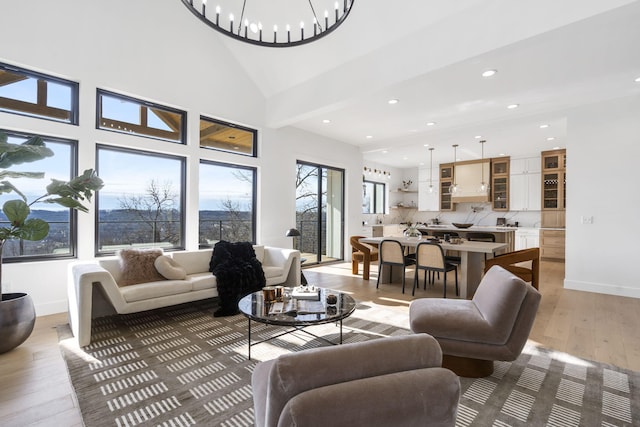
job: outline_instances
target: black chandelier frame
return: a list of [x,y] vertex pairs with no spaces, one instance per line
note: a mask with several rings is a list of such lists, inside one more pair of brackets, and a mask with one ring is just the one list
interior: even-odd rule
[[[344,0],[340,2],[336,1],[337,6],[334,11],[334,19],[331,23],[329,17],[325,12],[323,20],[318,19],[311,0],[307,0],[311,11],[314,17],[313,30],[308,32],[305,39],[305,28],[300,25],[300,39],[292,39],[292,31],[287,25],[286,32],[286,37],[278,37],[278,32],[275,28],[273,31],[273,40],[267,36],[267,31],[263,31],[263,28],[259,28],[255,38],[250,37],[252,33],[244,22],[244,13],[247,1],[243,0],[242,12],[236,29],[234,32],[234,20],[230,21],[229,28],[224,28],[219,25],[220,21],[220,11],[215,11],[215,20],[209,19],[207,15],[207,0],[202,0],[200,10],[194,4],[194,0],[181,0],[184,5],[200,20],[210,27],[227,36],[243,42],[266,47],[290,47],[302,45],[318,40],[328,35],[340,26],[347,18],[356,0]],[[342,2],[342,8],[339,7]]]

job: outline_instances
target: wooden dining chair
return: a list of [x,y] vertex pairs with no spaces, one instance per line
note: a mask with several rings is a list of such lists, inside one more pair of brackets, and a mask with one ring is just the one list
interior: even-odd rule
[[418,285],[418,278],[420,269],[424,271],[423,285],[425,290],[428,277],[430,283],[433,283],[433,276],[437,273],[443,272],[443,288],[444,286],[443,295],[445,299],[447,295],[447,274],[450,270],[455,272],[455,284],[456,296],[459,296],[457,265],[447,261],[445,256],[444,251],[440,245],[436,243],[426,242],[420,242],[416,248],[416,269],[413,286],[412,295],[415,295],[415,290]]
[[372,245],[366,244],[358,241],[365,236],[350,236],[350,243],[352,247],[352,274],[357,275],[359,271],[359,262],[363,262],[363,280],[369,280],[370,276],[370,265],[372,261],[378,261],[378,248]]
[[415,258],[405,256],[401,243],[396,240],[386,239],[381,241],[378,252],[379,260],[379,268],[376,288],[378,288],[384,265],[389,265],[389,282],[392,282],[392,270],[394,266],[402,267],[402,293],[404,293],[405,287],[405,269],[407,266],[415,264]]
[[[540,248],[529,248],[498,255],[491,259],[486,260],[485,265],[485,273],[493,266],[497,265],[501,266],[526,282],[530,282],[533,287],[537,290],[539,289]],[[530,268],[523,263],[530,262]]]

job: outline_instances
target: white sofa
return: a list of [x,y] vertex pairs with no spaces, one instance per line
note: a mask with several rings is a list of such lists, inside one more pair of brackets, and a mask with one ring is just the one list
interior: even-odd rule
[[[91,319],[112,314],[124,314],[137,312],[199,300],[218,296],[216,278],[208,269],[213,249],[192,251],[170,252],[164,254],[171,257],[186,270],[187,276],[185,280],[164,280],[119,287],[118,282],[120,278],[120,263],[118,257],[108,257],[87,261],[80,261],[70,264],[68,278],[69,319],[72,331],[80,346],[89,345],[91,340]],[[261,262],[266,279],[266,285],[298,286],[301,278],[300,263],[300,252],[296,250],[258,245],[254,245],[257,259]]]

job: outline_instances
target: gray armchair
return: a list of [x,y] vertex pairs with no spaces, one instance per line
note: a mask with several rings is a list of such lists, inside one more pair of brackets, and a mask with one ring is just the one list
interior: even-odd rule
[[410,326],[413,332],[428,334],[436,338],[443,351],[443,365],[463,377],[481,377],[490,375],[493,371],[493,360],[512,361],[518,357],[526,343],[534,322],[541,298],[540,293],[517,276],[499,266],[494,266],[486,273],[478,287],[472,300],[459,300],[432,298],[413,299],[410,306]]
[[253,372],[252,381],[256,427],[292,426],[321,427],[340,425],[359,426],[454,426],[460,392],[459,378],[452,372],[441,367],[442,354],[436,339],[425,334],[374,339],[370,341],[306,350],[281,356],[276,359],[258,364]]

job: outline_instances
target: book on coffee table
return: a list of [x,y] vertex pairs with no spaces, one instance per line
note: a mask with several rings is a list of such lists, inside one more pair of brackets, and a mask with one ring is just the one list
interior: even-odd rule
[[320,301],[320,289],[314,286],[298,286],[293,289],[291,296],[296,299],[301,300],[311,300]]

